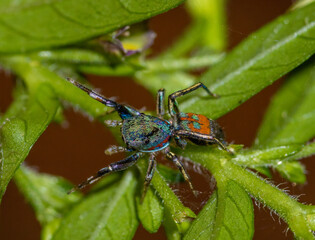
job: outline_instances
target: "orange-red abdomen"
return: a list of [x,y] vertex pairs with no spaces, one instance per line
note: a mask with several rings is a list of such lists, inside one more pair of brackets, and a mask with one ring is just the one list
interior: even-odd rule
[[198,114],[190,113],[180,113],[179,116],[179,124],[181,128],[188,131],[195,132],[207,135],[210,135],[211,133],[211,121],[206,116]]

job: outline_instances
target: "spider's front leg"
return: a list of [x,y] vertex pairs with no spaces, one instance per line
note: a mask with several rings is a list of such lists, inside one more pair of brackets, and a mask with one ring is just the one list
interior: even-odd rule
[[203,83],[200,82],[193,85],[192,86],[182,90],[180,90],[169,95],[168,100],[168,104],[169,114],[173,117],[175,117],[177,113],[179,113],[178,105],[176,99],[177,98],[181,96],[185,95],[191,92],[196,90],[201,87],[210,95],[215,98],[219,97],[219,96],[211,92]]
[[130,167],[136,163],[136,162],[142,154],[143,153],[136,153],[124,159],[114,163],[112,163],[107,167],[105,167],[99,170],[95,175],[88,178],[88,179],[72,189],[68,192],[69,194],[75,191],[83,188],[97,181],[102,177],[107,174],[113,172],[121,171],[126,169]]
[[165,113],[165,102],[164,104],[165,100],[165,89],[162,88],[158,90],[157,99],[156,110],[158,117],[163,118],[163,117]]
[[140,115],[141,113],[135,109],[131,107],[124,105],[118,103],[110,99],[106,98],[100,94],[88,88],[76,81],[70,78],[67,78],[68,81],[75,86],[79,88],[85,92],[91,97],[97,101],[109,107],[111,107],[115,109],[118,113],[121,118],[122,119],[126,119],[131,118],[137,115]]
[[114,146],[111,146],[104,151],[105,154],[108,155],[112,155],[118,153],[126,152],[130,152],[134,150],[132,150],[127,148],[126,147],[113,145]]
[[114,120],[105,120],[104,122],[107,127],[117,127],[122,125],[122,121]]

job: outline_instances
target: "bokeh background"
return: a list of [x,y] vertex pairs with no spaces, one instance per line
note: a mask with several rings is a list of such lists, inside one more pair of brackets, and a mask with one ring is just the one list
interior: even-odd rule
[[[62,125],[52,123],[36,143],[26,160],[27,164],[35,168],[39,171],[62,176],[68,179],[74,183],[78,183],[105,165],[123,158],[123,154],[104,156],[104,149],[116,143],[109,131],[100,123],[91,121],[78,112],[68,109],[66,113],[67,122]],[[286,12],[293,0],[229,0],[227,6],[227,16],[229,43],[230,50],[251,33],[278,16]],[[250,146],[254,139],[259,125],[272,96],[286,79],[282,78],[219,120],[220,125],[224,127],[227,137],[227,141]],[[35,240],[40,238],[40,227],[31,208],[25,201],[12,181],[9,185],[0,207],[0,239],[7,240]],[[117,96],[120,102],[124,102],[139,109],[145,106],[147,110],[155,110],[155,104],[154,97],[141,86],[132,81],[132,79],[119,77],[108,78],[90,75],[86,77],[106,96]],[[165,49],[182,33],[189,23],[190,19],[184,7],[181,6],[168,12],[152,18],[149,23],[151,29],[157,33],[157,37],[153,47],[153,54],[157,54]],[[293,239],[292,233],[286,232],[287,226],[277,215],[271,214],[267,208],[255,205],[255,230],[254,239]],[[193,183],[201,193],[198,198],[189,197],[187,185],[183,184],[174,186],[176,192],[187,205],[198,212],[206,201],[213,189],[209,184],[210,174],[204,171],[197,171],[191,167],[189,171],[193,181]],[[315,158],[309,158],[301,161],[306,165],[307,173],[307,184],[299,186],[284,182],[279,175],[275,173],[274,184],[284,183],[279,186],[288,190],[290,194],[298,196],[301,202],[315,204],[314,182],[315,178]],[[14,76],[0,70],[0,111],[4,112],[12,100],[12,91],[14,84]],[[149,234],[140,226],[133,239],[167,239],[162,228],[155,234]]]

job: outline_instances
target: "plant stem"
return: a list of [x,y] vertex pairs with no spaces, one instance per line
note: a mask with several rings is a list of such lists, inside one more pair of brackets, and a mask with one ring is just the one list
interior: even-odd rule
[[225,54],[220,53],[222,54],[215,54],[204,56],[197,56],[189,58],[173,59],[161,59],[148,61],[146,65],[147,65],[147,70],[145,71],[168,71],[189,70],[194,70],[206,67],[208,67],[222,60]]
[[305,212],[300,203],[295,200],[265,180],[259,177],[253,173],[233,163],[227,158],[214,158],[209,161],[200,160],[201,158],[195,160],[203,165],[213,173],[216,179],[227,178],[235,181],[239,184],[250,194],[257,200],[262,202],[281,216],[287,223],[298,239],[313,239],[313,235],[306,217]]
[[250,167],[265,166],[271,165],[275,166],[285,161],[292,161],[300,159],[311,156],[315,154],[315,142],[311,143],[303,146],[299,144],[295,144],[291,145],[275,147],[266,149],[254,150],[250,150],[239,154],[231,160],[234,162],[241,165]]
[[[195,218],[196,216],[190,209],[184,206],[171,189],[165,181],[158,171],[156,171],[154,175],[152,180],[152,184],[159,194],[160,196],[164,201],[165,206],[167,207],[171,214],[174,220],[177,224],[180,224],[184,222],[190,221],[191,218]],[[144,161],[145,160],[140,160],[137,165],[143,175],[146,175],[145,174],[147,167]]]

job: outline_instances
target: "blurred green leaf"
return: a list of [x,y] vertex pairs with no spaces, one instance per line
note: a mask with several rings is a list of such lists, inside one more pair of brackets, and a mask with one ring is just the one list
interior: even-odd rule
[[267,112],[259,130],[255,144],[255,147],[271,146],[275,146],[293,144],[303,144],[315,136],[315,130],[314,126],[315,118],[315,62],[312,60],[305,65],[295,70],[288,78],[284,85],[274,97]]
[[182,236],[178,229],[178,228],[170,212],[167,208],[164,208],[164,215],[163,224],[166,235],[168,240],[180,240],[182,239],[181,235]]
[[252,201],[244,189],[235,182],[230,180],[218,183],[218,194],[214,193],[206,205],[200,213],[187,232],[183,240],[200,239],[252,239],[254,231],[254,214]]
[[138,222],[136,214],[134,195],[135,195],[137,181],[133,173],[129,171],[127,171],[119,183],[113,185],[99,192],[87,197],[80,204],[76,205],[62,221],[52,240],[64,240],[74,239],[78,240],[89,239],[111,239],[115,240],[128,239],[132,239],[135,232],[138,226]]
[[187,231],[183,239],[184,240],[198,239],[199,240],[208,239],[212,239],[212,235],[214,227],[216,214],[217,206],[217,192],[214,192],[211,196],[207,203],[203,208],[199,214],[198,214],[196,219],[193,222],[191,226]]
[[274,165],[278,165],[280,161],[289,157],[293,156],[299,152],[304,147],[300,144],[293,144],[291,145],[280,146],[272,147],[267,147],[259,149],[249,149],[238,153],[232,160],[238,164],[249,167],[258,167]]
[[170,94],[180,89],[182,89],[192,85],[195,83],[195,77],[186,73],[177,71],[175,72],[170,72],[172,73],[166,72],[139,72],[136,76],[136,81],[148,89],[155,95],[160,88],[162,87],[166,89],[166,94]]
[[152,190],[152,188],[149,188],[143,201],[141,205],[139,201],[137,201],[137,207],[139,220],[140,220],[143,226],[148,232],[153,233],[157,232],[160,227],[161,224],[163,219],[164,209],[160,199],[158,197]]
[[33,53],[28,54],[28,56],[35,60],[42,61],[44,61],[52,63],[60,63],[79,64],[83,64],[104,65],[108,65],[109,63],[105,55],[102,54],[96,51],[90,50],[91,49],[69,48],[63,48],[65,49],[60,49],[41,51]]
[[227,55],[225,59],[214,66],[205,74],[199,80],[205,84],[213,92],[219,94],[222,98],[214,99],[197,97],[193,97],[188,100],[184,101],[180,104],[180,110],[188,112],[195,112],[217,118],[230,111],[254,95],[286,73],[290,71],[310,57],[315,51],[315,3],[313,3],[297,10],[286,14],[260,29],[245,40]]
[[66,194],[73,186],[72,184],[60,177],[55,176],[47,174],[39,173],[29,167],[21,166],[16,172],[14,178],[15,182],[20,190],[28,201],[35,211],[37,218],[42,225],[46,224],[57,218],[61,218],[64,214],[68,212],[72,206],[81,199],[81,195],[77,192],[73,194]]
[[289,162],[284,162],[276,167],[277,170],[281,175],[282,176],[291,182],[295,183],[302,184],[306,182],[305,169],[304,165],[303,165],[299,162],[295,161],[291,161]]
[[253,169],[266,176],[269,178],[272,178],[272,174],[269,168],[267,167],[253,167]]
[[196,24],[202,25],[202,30],[198,34],[201,39],[199,39],[198,44],[201,44],[201,46],[206,46],[212,49],[217,51],[221,51],[225,49],[227,41],[226,32],[226,0],[187,0],[187,9],[191,14]]
[[180,4],[183,0],[164,0],[160,1],[130,0],[126,1],[116,0],[63,0],[65,1],[52,0],[46,1],[32,0],[26,1],[4,1],[0,2],[1,15],[0,20],[0,30],[1,34],[0,39],[0,52],[10,53],[15,52],[22,52],[30,50],[48,48],[65,45],[78,42],[110,32],[124,26],[139,22],[175,7]]
[[57,229],[59,228],[61,220],[62,219],[59,218],[55,219],[44,226],[41,232],[41,240],[51,240]]
[[[52,89],[43,83],[38,89],[25,103],[21,104],[17,102],[11,106],[13,108],[8,110],[10,116],[4,118],[8,119],[3,124],[0,129],[1,147],[0,152],[1,150],[2,155],[0,171],[0,199],[3,195],[7,185],[21,163],[27,156],[31,148],[52,120],[57,110],[59,103]],[[22,97],[22,102],[25,102]]]
[[29,92],[37,91],[38,86],[45,84],[49,85],[54,91],[58,98],[68,101],[76,107],[79,107],[86,112],[92,116],[97,117],[104,116],[104,114],[108,108],[104,105],[96,101],[90,97],[84,92],[71,84],[64,78],[58,75],[58,71],[57,73],[45,66],[41,65],[41,63],[22,56],[14,56],[6,59],[2,59],[4,64],[11,69],[25,81]]
[[200,48],[205,48],[209,50],[213,53],[213,51],[222,51],[226,46],[226,19],[225,12],[226,0],[188,0],[186,5],[187,9],[191,16],[192,20],[190,25],[174,44],[169,48],[160,56],[157,58],[164,59],[170,58],[177,59],[178,57],[182,57],[191,51]]
[[[309,140],[315,136],[315,130],[313,127],[315,119],[315,69],[314,60],[313,58],[302,66],[294,71],[288,78],[285,84],[275,96],[272,101],[268,109],[262,124],[259,130],[255,143],[255,147],[259,148],[267,146],[276,146],[288,144],[302,144]],[[290,181],[298,183],[304,183],[306,180],[304,168],[299,162],[283,162],[282,164],[274,166],[282,176]]]

